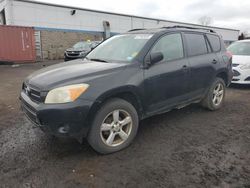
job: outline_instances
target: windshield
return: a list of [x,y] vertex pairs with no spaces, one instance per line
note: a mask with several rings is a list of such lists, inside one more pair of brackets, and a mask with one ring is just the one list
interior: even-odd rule
[[99,59],[107,61],[114,61],[129,62],[133,60],[143,47],[145,44],[152,36],[151,34],[127,34],[123,35],[119,35],[112,37],[109,39],[105,41],[98,46],[91,52],[87,55],[88,60],[89,59]]
[[233,55],[245,55],[250,56],[250,42],[236,42],[232,44],[227,48]]
[[90,44],[89,42],[80,42],[76,43],[73,47],[75,49],[89,49],[90,47],[89,48]]

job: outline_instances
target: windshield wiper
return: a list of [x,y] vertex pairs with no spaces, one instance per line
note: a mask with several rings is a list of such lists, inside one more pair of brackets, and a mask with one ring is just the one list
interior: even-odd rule
[[93,58],[88,60],[93,61],[95,61],[109,63],[107,61],[102,59]]

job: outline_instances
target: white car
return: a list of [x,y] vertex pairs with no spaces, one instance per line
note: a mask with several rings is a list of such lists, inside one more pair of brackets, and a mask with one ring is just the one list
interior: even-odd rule
[[232,43],[228,48],[227,48],[229,52],[231,52],[233,56],[232,63],[234,75],[232,81],[232,83],[243,84],[250,84],[250,40],[243,40]]

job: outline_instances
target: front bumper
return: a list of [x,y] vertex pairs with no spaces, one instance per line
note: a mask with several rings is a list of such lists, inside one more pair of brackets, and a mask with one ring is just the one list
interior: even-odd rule
[[233,67],[234,75],[232,81],[232,83],[241,84],[250,84],[250,70],[248,69],[243,70],[237,67],[235,67],[234,69]]
[[93,102],[86,100],[79,99],[75,101],[70,103],[60,104],[48,104],[40,103],[38,104],[34,102],[22,91],[20,97],[22,110],[31,122],[42,129],[46,133],[60,137],[71,137],[79,139],[86,136],[89,126],[87,121],[87,117],[90,109],[93,103]]
[[68,61],[78,59],[82,58],[77,56],[78,57],[69,57],[65,55],[64,57],[64,61]]

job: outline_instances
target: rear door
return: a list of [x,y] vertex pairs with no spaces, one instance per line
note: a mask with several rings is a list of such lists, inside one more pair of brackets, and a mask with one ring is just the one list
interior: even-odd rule
[[211,82],[214,78],[216,71],[216,65],[218,62],[218,58],[215,53],[213,53],[209,43],[206,37],[203,33],[189,32],[185,32],[184,34],[185,38],[186,46],[191,73],[190,80],[189,90],[190,92],[191,98],[198,98],[204,94],[205,90],[209,87]]
[[223,39],[221,38],[217,35],[211,34],[206,34],[206,36],[211,47],[213,52],[215,53],[219,61],[217,64],[217,67],[220,68],[227,68],[227,65],[231,66],[231,60],[230,62],[231,56],[228,56],[227,51],[225,47]]
[[181,33],[173,33],[162,36],[155,44],[151,49],[151,53],[157,52],[161,52],[165,58],[162,61],[150,66],[149,68],[144,70],[144,77],[145,81],[144,84],[146,104],[147,104],[146,108],[148,113],[154,113],[169,108],[169,107],[186,100],[186,95],[189,77],[189,71],[187,59],[185,58],[184,51],[183,42]]

